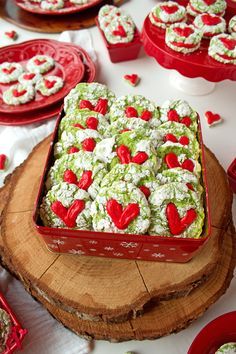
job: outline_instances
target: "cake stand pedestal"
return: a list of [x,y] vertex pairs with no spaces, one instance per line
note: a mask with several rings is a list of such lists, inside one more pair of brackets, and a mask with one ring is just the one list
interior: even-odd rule
[[198,96],[202,95],[206,95],[215,90],[216,84],[212,82],[210,82],[202,78],[189,78],[185,77],[178,72],[176,71],[171,71],[169,75],[169,80],[171,85],[175,87],[177,89],[189,95],[194,95]]

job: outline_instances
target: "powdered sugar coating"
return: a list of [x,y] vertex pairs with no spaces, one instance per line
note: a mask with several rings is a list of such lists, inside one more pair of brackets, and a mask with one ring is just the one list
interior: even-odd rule
[[[24,104],[33,100],[35,96],[35,91],[33,86],[29,85],[28,85],[17,84],[12,86],[3,92],[2,98],[5,103],[9,105],[15,105],[13,106]],[[14,93],[15,90],[19,92],[24,92],[23,94],[19,96],[15,96]]]
[[[54,67],[55,63],[53,58],[47,55],[37,55],[33,57],[28,61],[26,66],[28,71],[30,72],[43,74],[47,72]],[[37,61],[39,61],[38,63],[37,65]],[[41,65],[40,63],[41,61]]]

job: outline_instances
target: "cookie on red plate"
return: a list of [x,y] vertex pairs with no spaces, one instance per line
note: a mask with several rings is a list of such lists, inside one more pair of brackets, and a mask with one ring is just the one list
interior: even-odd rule
[[202,31],[203,31],[203,37],[210,38],[208,37],[212,37],[215,35],[225,32],[226,28],[226,23],[223,17],[217,15],[205,13],[203,14],[199,14],[195,19],[193,23],[194,26],[198,29]]
[[149,15],[149,18],[152,24],[158,27],[165,28],[170,25],[178,22],[182,22],[186,21],[186,8],[180,5],[176,2],[170,1],[165,1],[167,2],[162,2],[156,5],[151,11]]

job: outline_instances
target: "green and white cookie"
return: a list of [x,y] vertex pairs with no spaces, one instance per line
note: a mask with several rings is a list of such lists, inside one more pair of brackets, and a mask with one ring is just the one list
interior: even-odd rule
[[158,27],[165,28],[174,23],[181,22],[185,22],[186,20],[186,8],[173,1],[165,1],[156,5],[151,11],[149,15],[149,18],[152,24]]
[[18,79],[19,82],[24,85],[34,85],[42,78],[41,74],[37,73],[33,73],[28,72],[21,74]]
[[48,76],[46,77],[42,77],[36,84],[36,90],[42,94],[44,96],[49,96],[56,93],[63,87],[64,83],[63,79],[61,77],[55,76]]
[[230,343],[226,343],[221,346],[215,353],[216,354],[236,354],[236,343],[234,342],[228,342]]
[[236,33],[236,15],[232,17],[229,22],[228,27],[228,31],[233,34]]
[[199,30],[192,25],[188,25],[188,24],[181,22],[183,23],[178,23],[170,25],[166,30],[165,41],[167,46],[173,50],[177,52],[180,52],[184,54],[191,53],[197,50],[200,46],[201,41],[202,37],[202,31]]
[[146,233],[150,224],[150,209],[146,198],[142,192],[135,185],[122,181],[112,183],[112,186],[102,188],[91,206],[91,213],[93,221],[93,229],[96,231],[121,233],[142,234]]
[[113,137],[104,139],[97,144],[94,150],[94,153],[98,160],[108,164],[111,170],[116,164],[128,164],[132,162],[141,165],[145,168],[153,169],[156,172],[159,166],[156,155],[155,149],[158,137],[158,132],[154,130],[149,132],[147,131],[133,131],[128,131],[121,134]]
[[204,222],[204,209],[199,194],[189,189],[185,184],[175,182],[167,184],[161,186],[150,196],[149,200],[151,212],[151,224],[148,232],[152,235],[171,236],[189,238],[199,238],[201,235]]
[[[64,109],[67,114],[69,111],[73,114],[74,110],[79,108],[84,109],[86,108],[92,111],[95,111],[104,115],[108,113],[112,104],[115,99],[114,93],[108,89],[105,85],[93,82],[94,83],[82,83],[78,84],[75,88],[71,90],[69,94],[65,97],[64,102]],[[101,111],[100,107],[102,102],[106,104],[105,110],[104,107],[102,107],[104,110]]]
[[33,57],[27,62],[27,70],[30,72],[34,73],[38,73],[43,74],[47,72],[53,68],[55,64],[54,60],[52,57],[45,55],[37,55]]
[[143,120],[148,123],[151,128],[157,128],[161,123],[159,117],[160,117],[159,110],[154,102],[151,101],[143,96],[139,95],[128,95],[117,98],[111,107],[110,114],[110,119],[112,123],[121,118],[134,119],[138,118]]
[[106,130],[109,126],[109,124],[106,118],[102,115],[96,112],[92,112],[85,109],[86,110],[75,109],[72,113],[72,111],[68,113],[64,116],[60,122],[58,133],[58,138],[59,140],[63,131],[63,130],[67,130],[68,128],[75,127],[79,127],[82,129],[91,129],[95,130],[100,134],[103,136]]
[[5,103],[9,105],[19,105],[24,104],[33,100],[35,96],[35,91],[33,86],[29,85],[26,85],[18,84],[12,86],[3,92],[2,98]]
[[212,37],[215,35],[225,32],[226,28],[226,22],[223,17],[217,15],[206,13],[202,13],[204,14],[199,14],[194,20],[193,24],[195,27],[203,32],[203,37],[208,38]]
[[46,184],[46,188],[49,189],[54,185],[59,183],[63,181],[74,184],[87,191],[93,199],[94,199],[100,187],[101,182],[104,177],[107,173],[106,165],[97,160],[93,153],[81,151],[76,153],[64,155],[60,158],[56,160],[54,164],[50,169],[47,177]]
[[215,0],[208,2],[207,2],[203,0],[190,0],[187,7],[187,11],[190,15],[195,17],[196,16],[203,13],[214,14],[221,16],[223,16],[224,15],[227,4],[225,0]]
[[64,0],[42,0],[41,4],[41,8],[44,10],[55,10],[62,9],[64,6]]
[[192,108],[190,106],[186,101],[182,100],[178,99],[180,100],[168,100],[164,102],[160,109],[160,119],[162,123],[164,123],[168,121],[172,121],[184,124],[185,125],[191,130],[195,132],[197,131],[198,125],[198,115],[196,111]]
[[226,64],[231,64],[236,65],[236,37],[233,35],[224,34],[220,34],[220,35],[215,36],[211,39],[208,51],[209,56],[216,60],[217,61]]
[[136,28],[131,16],[127,15],[120,15],[122,16],[114,17],[111,21],[107,26],[103,27],[103,31],[107,41],[112,44],[123,43],[128,43],[132,41],[134,37],[135,29]]
[[7,62],[3,62],[5,63],[0,64],[0,83],[9,83],[17,81],[20,75],[22,74],[24,70],[20,63],[11,62],[13,63]]
[[124,12],[120,9],[114,6],[110,5],[105,5],[101,7],[99,11],[98,16],[99,25],[102,30],[104,30],[114,18],[121,16],[121,14],[124,14]]
[[80,189],[74,184],[70,184],[65,182],[62,182],[52,187],[48,192],[44,198],[40,207],[40,216],[45,226],[60,228],[68,228],[84,230],[90,230],[92,225],[91,211],[91,200],[88,193],[84,190]]
[[104,135],[107,137],[111,137],[118,134],[121,134],[126,131],[140,130],[146,130],[150,129],[150,127],[149,123],[140,118],[132,119],[128,119],[125,117],[123,118],[119,118],[115,121],[110,124],[106,130]]
[[157,150],[158,162],[160,166],[160,167],[157,172],[163,172],[164,170],[179,167],[185,170],[187,170],[194,173],[195,175],[199,177],[201,172],[201,166],[197,159],[190,156],[180,150],[180,148],[177,152],[175,148],[171,149],[167,148],[168,149]]
[[192,157],[198,160],[200,150],[199,148],[199,144],[193,132],[183,124],[176,122],[169,121],[159,126],[158,131],[160,135],[160,140],[159,145],[157,149],[157,154],[160,158],[168,152],[174,152],[177,154],[185,153],[187,157]]

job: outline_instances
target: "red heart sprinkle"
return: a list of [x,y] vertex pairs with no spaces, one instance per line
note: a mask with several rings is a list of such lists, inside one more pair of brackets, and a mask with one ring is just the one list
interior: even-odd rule
[[81,100],[79,103],[79,108],[82,109],[86,109],[93,110],[94,108],[94,107],[90,101],[88,100]]
[[221,121],[221,116],[218,114],[214,114],[213,112],[209,111],[208,110],[205,114],[205,117],[206,115],[208,125],[212,125],[213,124]]
[[202,16],[202,20],[204,24],[211,26],[213,26],[219,24],[221,22],[221,18],[219,17],[208,14],[203,14]]
[[86,138],[82,143],[83,150],[86,151],[92,152],[94,149],[96,145],[96,141],[92,138]]
[[75,126],[73,127],[79,128],[84,130],[85,129],[80,123],[76,123],[72,125]]
[[79,188],[87,191],[90,186],[93,182],[92,175],[92,171],[84,171],[82,174],[81,178],[80,179],[77,184],[77,185]]
[[131,156],[130,151],[128,147],[124,145],[120,145],[116,150],[117,156],[119,157],[121,164],[129,164],[131,161]]
[[148,111],[149,110],[144,110],[141,115],[140,117],[142,120],[149,121],[152,117],[152,112]]
[[164,5],[160,6],[162,10],[169,14],[172,14],[176,12],[177,10],[178,12],[178,6],[175,5],[171,6],[167,6]]
[[146,197],[148,199],[151,193],[149,188],[143,185],[139,187],[139,188],[143,193]]
[[99,122],[97,118],[93,117],[89,117],[88,119],[87,117],[86,124],[89,129],[97,130],[98,124]]
[[197,214],[196,211],[192,208],[188,210],[183,218],[180,218],[179,213],[175,204],[171,203],[169,203],[166,208],[166,215],[168,222],[171,234],[174,235],[178,235],[185,231],[195,220],[197,218]]
[[179,27],[175,27],[174,29],[174,33],[175,32],[180,36],[187,38],[188,37],[193,33],[194,33],[194,30],[190,27],[181,28]]
[[4,170],[5,168],[5,164],[7,157],[5,154],[0,154],[0,170]]
[[16,39],[17,35],[16,31],[13,30],[9,32],[5,32],[5,35],[11,39]]
[[23,77],[25,80],[30,80],[34,78],[35,76],[35,74],[33,73],[27,73],[29,74],[24,74]]
[[68,154],[75,153],[81,151],[76,147],[71,147],[70,149],[69,147]]
[[52,81],[45,79],[44,80],[44,81],[46,88],[50,89],[53,88],[56,82],[56,80],[52,80]]
[[235,50],[234,49],[236,46],[236,39],[222,38],[220,38],[221,41],[227,49],[231,50]]
[[187,127],[191,127],[190,126],[192,123],[192,121],[190,117],[185,117],[181,119],[180,123],[181,123],[187,126]]
[[186,159],[182,164],[181,166],[182,168],[190,171],[191,172],[193,172],[194,168],[194,164],[192,160],[188,159]]
[[106,209],[108,214],[117,228],[122,230],[126,229],[133,220],[140,214],[140,210],[139,205],[135,203],[131,203],[129,204],[123,209],[122,205],[115,200],[116,199],[112,199],[108,201],[107,200]]
[[8,69],[7,68],[3,68],[2,71],[2,72],[6,74],[10,74],[14,71],[15,71],[16,68],[14,67],[12,67]]
[[13,96],[16,97],[20,97],[24,95],[27,91],[26,90],[18,91],[17,89],[13,89],[12,92]]
[[168,111],[167,115],[168,121],[172,121],[179,122],[179,116],[176,110],[172,109],[173,110]]
[[179,139],[179,143],[183,145],[188,145],[189,143],[189,138],[186,136],[181,136]]
[[176,143],[178,142],[178,139],[172,134],[170,133],[165,135],[163,141],[164,139],[164,142],[170,141]]
[[141,165],[142,164],[147,160],[149,156],[148,156],[146,152],[138,152],[133,158],[132,156],[131,162],[136,163]]
[[168,167],[169,168],[171,168],[180,167],[180,166],[177,155],[174,153],[169,153],[165,155],[164,160]]
[[55,201],[51,206],[51,210],[64,222],[67,227],[74,228],[76,225],[76,220],[79,214],[84,210],[85,206],[85,202],[82,200],[75,200],[72,205],[68,208],[64,207],[62,203],[59,201]]
[[71,184],[77,184],[77,177],[75,173],[71,170],[70,171],[69,169],[65,171],[63,177],[63,181]]
[[103,115],[105,115],[107,113],[108,107],[108,101],[107,99],[99,98],[99,99],[95,107],[94,106],[94,111],[95,111]]
[[186,183],[186,185],[190,190],[194,191],[194,188],[192,184],[190,183]]
[[138,117],[138,113],[137,110],[133,107],[132,106],[128,106],[127,108],[126,106],[125,113],[126,117],[129,118]]
[[40,59],[35,59],[34,62],[37,66],[38,64],[38,66],[43,64],[47,62],[47,60],[46,59],[38,60]]
[[126,31],[125,30],[123,26],[122,25],[118,25],[117,29],[115,30],[113,30],[112,34],[115,36],[119,36],[123,38],[127,37]]
[[139,81],[139,76],[136,74],[132,74],[130,75],[128,74],[124,76],[124,79],[128,81],[134,86],[136,86]]
[[209,6],[215,3],[217,1],[215,0],[204,0],[205,3]]

